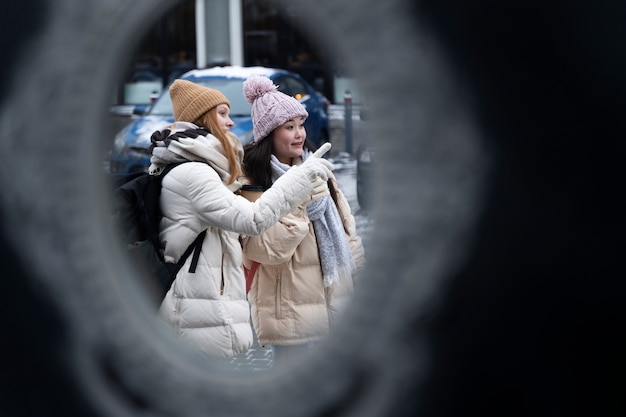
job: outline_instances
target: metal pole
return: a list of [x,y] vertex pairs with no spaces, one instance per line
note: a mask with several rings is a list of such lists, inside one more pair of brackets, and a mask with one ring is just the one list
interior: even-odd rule
[[352,98],[350,90],[346,90],[344,96],[344,104],[345,110],[344,114],[345,124],[345,132],[346,152],[352,156]]
[[231,65],[237,65],[242,66],[244,65],[243,42],[243,34],[242,13],[241,0],[229,0],[229,18],[230,54],[230,61]]
[[197,68],[205,68],[207,64],[206,27],[206,17],[205,0],[195,0],[196,40],[196,64]]

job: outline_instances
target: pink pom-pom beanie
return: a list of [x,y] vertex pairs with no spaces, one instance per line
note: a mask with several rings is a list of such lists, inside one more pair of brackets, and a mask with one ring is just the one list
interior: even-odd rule
[[243,85],[243,92],[246,99],[252,106],[251,114],[253,125],[253,131],[254,141],[258,142],[265,138],[277,127],[294,118],[302,116],[308,118],[308,113],[302,104],[294,98],[278,91],[276,86],[267,76],[253,75],[246,79]]

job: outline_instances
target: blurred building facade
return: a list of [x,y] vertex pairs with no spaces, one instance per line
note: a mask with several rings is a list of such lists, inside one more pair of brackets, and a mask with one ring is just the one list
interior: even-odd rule
[[335,84],[338,79],[341,85],[346,78],[341,69],[341,62],[330,56],[329,52],[315,47],[314,43],[299,31],[295,22],[306,17],[299,6],[304,0],[295,0],[286,8],[270,5],[260,0],[188,0],[171,9],[143,38],[118,90],[115,104],[141,104],[155,97],[175,78],[190,69],[232,64],[246,66],[259,65],[287,69],[298,73],[333,102],[336,102]]

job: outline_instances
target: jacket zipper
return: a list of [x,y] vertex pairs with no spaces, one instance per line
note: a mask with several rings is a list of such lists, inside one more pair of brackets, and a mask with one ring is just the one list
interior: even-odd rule
[[220,292],[220,296],[223,296],[224,294],[225,285],[224,274],[224,254],[222,254],[222,264],[221,273]]
[[276,307],[276,315],[277,319],[281,319],[281,307],[280,303],[281,297],[280,298],[281,292],[281,279],[280,275],[276,277],[276,287],[275,291],[276,297],[275,303]]
[[182,298],[178,297],[179,296],[174,296],[175,304],[175,308],[174,321],[173,326],[177,331],[180,330],[180,318],[181,304]]

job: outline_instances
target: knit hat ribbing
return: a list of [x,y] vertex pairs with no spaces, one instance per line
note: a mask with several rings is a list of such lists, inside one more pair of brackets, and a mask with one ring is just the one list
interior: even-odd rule
[[277,88],[268,77],[257,75],[251,75],[243,84],[244,95],[246,99],[252,106],[251,114],[253,125],[254,142],[258,142],[266,137],[277,127],[283,124],[289,120],[299,116],[308,117],[308,113],[302,104],[294,98],[278,91]]
[[169,93],[171,98],[174,116],[176,121],[184,121],[193,123],[211,109],[221,104],[227,104],[230,108],[230,103],[224,94],[217,90],[202,86],[186,80],[176,79],[169,88]]

